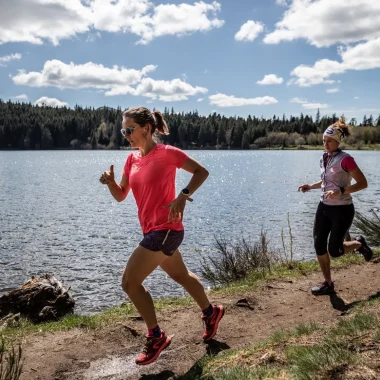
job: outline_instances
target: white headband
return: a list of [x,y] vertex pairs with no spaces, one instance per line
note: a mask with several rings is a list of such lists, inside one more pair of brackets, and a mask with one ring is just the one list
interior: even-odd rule
[[329,137],[330,137],[340,143],[343,139],[345,135],[342,129],[340,128],[335,128],[331,126],[324,131],[323,135]]

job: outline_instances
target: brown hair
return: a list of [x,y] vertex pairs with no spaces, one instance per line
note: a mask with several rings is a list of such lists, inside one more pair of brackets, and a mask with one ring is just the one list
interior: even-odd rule
[[123,112],[123,117],[130,117],[138,124],[142,127],[147,124],[151,124],[151,130],[152,136],[157,130],[161,134],[165,135],[169,135],[169,130],[167,125],[161,112],[155,109],[152,113],[147,107],[136,107],[131,109],[130,109]]
[[334,128],[339,128],[343,133],[343,137],[346,137],[351,135],[351,126],[345,122],[345,117],[343,116],[341,116],[338,121],[334,124],[331,126]]

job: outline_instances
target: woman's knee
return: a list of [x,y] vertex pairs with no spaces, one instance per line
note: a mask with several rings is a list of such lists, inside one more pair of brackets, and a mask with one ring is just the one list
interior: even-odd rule
[[142,284],[140,283],[142,282],[137,281],[130,277],[124,274],[121,285],[125,293],[130,296],[131,295],[139,289]]
[[330,243],[328,249],[328,251],[331,257],[336,258],[340,257],[341,256],[344,254],[344,249],[343,244],[336,244]]

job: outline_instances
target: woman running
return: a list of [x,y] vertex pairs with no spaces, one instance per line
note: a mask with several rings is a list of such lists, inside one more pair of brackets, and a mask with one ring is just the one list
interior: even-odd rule
[[[330,294],[334,292],[334,283],[331,278],[330,261],[330,256],[334,258],[341,256],[345,253],[356,250],[363,255],[366,261],[371,261],[373,253],[363,236],[359,236],[353,241],[343,241],[353,221],[355,210],[352,201],[351,193],[357,192],[367,187],[367,179],[357,165],[353,157],[342,151],[339,147],[341,140],[350,134],[349,127],[341,117],[339,121],[326,129],[323,135],[323,142],[325,150],[320,160],[321,180],[313,184],[304,184],[298,187],[298,191],[306,192],[310,190],[322,188],[321,199],[317,209],[314,224],[314,245],[320,267],[324,277],[324,282],[320,285],[312,288],[312,294],[317,295]],[[351,184],[352,177],[356,183]]]
[[[189,271],[183,261],[179,248],[184,237],[184,227],[182,223],[186,202],[192,201],[192,195],[208,177],[208,171],[200,164],[178,148],[157,143],[154,137],[156,131],[167,136],[169,130],[161,112],[156,110],[152,112],[143,106],[124,111],[121,133],[137,151],[129,155],[124,166],[121,182],[118,185],[115,181],[113,165],[101,175],[100,182],[108,186],[109,191],[118,202],[123,201],[131,188],[137,205],[139,220],[144,237],[129,259],[122,277],[122,287],[146,323],[148,331],[146,344],[144,350],[136,359],[136,365],[146,365],[155,361],[163,349],[170,345],[172,339],[158,325],[152,297],[148,291],[141,283],[159,266],[174,280],[184,287],[197,303],[202,311],[202,318],[205,324],[203,339],[206,342],[213,338],[217,331],[219,323],[224,314],[223,306],[210,304],[204,288],[196,275]],[[175,190],[175,177],[177,167],[193,174],[189,183],[176,197]]]

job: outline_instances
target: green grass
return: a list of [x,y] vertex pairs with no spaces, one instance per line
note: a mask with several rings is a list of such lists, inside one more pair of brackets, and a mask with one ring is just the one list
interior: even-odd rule
[[[120,306],[107,309],[106,311],[89,316],[82,316],[74,314],[68,315],[56,322],[45,323],[34,325],[22,317],[17,327],[8,327],[2,330],[1,334],[7,342],[29,334],[53,331],[67,330],[75,328],[86,329],[93,329],[102,327],[125,321],[128,316],[137,315],[137,312],[131,303],[126,303]],[[275,265],[273,266],[270,273],[260,271],[251,273],[248,277],[243,280],[221,287],[211,290],[214,296],[226,296],[255,290],[262,286],[268,280],[272,280],[284,278],[296,278],[320,270],[317,261],[299,262],[294,261]],[[181,307],[195,305],[191,297],[175,297],[155,300],[156,311],[174,309]],[[332,268],[342,268],[354,264],[362,264],[363,260],[361,256],[352,254],[341,257],[332,261]]]
[[[289,379],[306,380],[344,378],[346,372],[353,368],[369,368],[371,372],[378,367],[377,360],[380,343],[379,312],[380,306],[380,298],[368,301],[363,301],[351,310],[352,316],[349,316],[330,326],[313,324],[307,325],[300,325],[292,330],[280,330],[275,332],[265,341],[240,350],[230,350],[222,353],[215,357],[202,358],[202,364],[198,368],[199,378],[224,380],[231,379]],[[374,358],[371,363],[371,357],[366,355],[365,348],[367,344],[374,353]],[[363,309],[368,309],[365,313]]]

